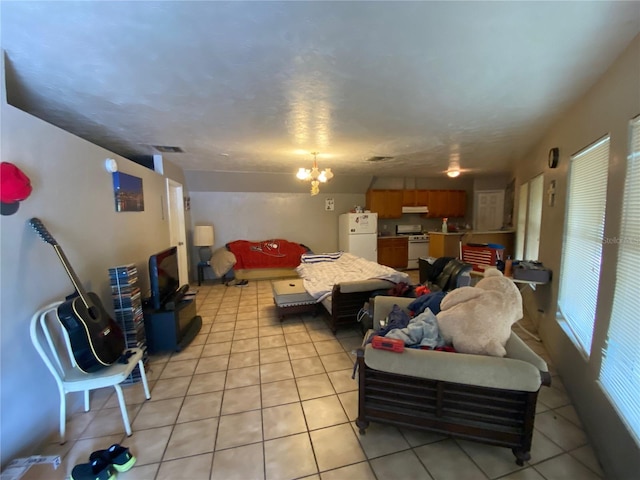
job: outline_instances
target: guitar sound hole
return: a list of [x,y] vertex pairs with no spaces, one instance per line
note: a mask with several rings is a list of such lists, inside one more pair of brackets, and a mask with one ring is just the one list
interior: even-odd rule
[[99,316],[98,314],[98,310],[95,306],[91,306],[90,308],[89,306],[88,312],[92,320],[97,320]]

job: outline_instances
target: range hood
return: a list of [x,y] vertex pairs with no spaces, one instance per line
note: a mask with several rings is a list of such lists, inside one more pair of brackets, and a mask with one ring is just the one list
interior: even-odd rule
[[403,206],[402,209],[402,213],[410,214],[411,213],[428,213],[428,210],[429,211],[427,206]]

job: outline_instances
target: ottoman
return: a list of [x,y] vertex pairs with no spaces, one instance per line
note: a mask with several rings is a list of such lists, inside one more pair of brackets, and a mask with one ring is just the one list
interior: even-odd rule
[[304,288],[302,279],[291,279],[272,282],[273,299],[276,306],[279,317],[282,322],[285,314],[290,314],[311,312],[315,314],[317,310],[318,306],[316,299],[311,296]]

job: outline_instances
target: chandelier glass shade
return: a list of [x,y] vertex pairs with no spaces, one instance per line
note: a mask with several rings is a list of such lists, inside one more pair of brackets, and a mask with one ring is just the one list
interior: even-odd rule
[[310,181],[311,185],[311,189],[310,191],[311,195],[317,195],[319,192],[319,187],[320,183],[325,183],[332,179],[334,175],[329,167],[321,171],[320,171],[317,165],[317,156],[318,152],[312,152],[314,158],[312,168],[308,169],[300,167],[296,175],[299,180],[306,181]]

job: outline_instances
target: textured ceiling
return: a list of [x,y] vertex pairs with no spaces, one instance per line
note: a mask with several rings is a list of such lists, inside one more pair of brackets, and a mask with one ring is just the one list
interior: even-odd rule
[[[584,94],[640,30],[640,2],[58,2],[0,2],[9,102],[50,122],[126,157],[157,154],[152,145],[180,146],[185,153],[162,155],[187,170],[294,172],[300,166],[311,166],[311,151],[319,151],[320,168],[331,167],[335,173],[386,176],[428,176],[445,171],[450,160],[458,160],[463,171],[490,173],[505,171],[510,162],[526,153],[570,104]],[[366,162],[371,156],[390,156],[391,160],[376,163]]]

